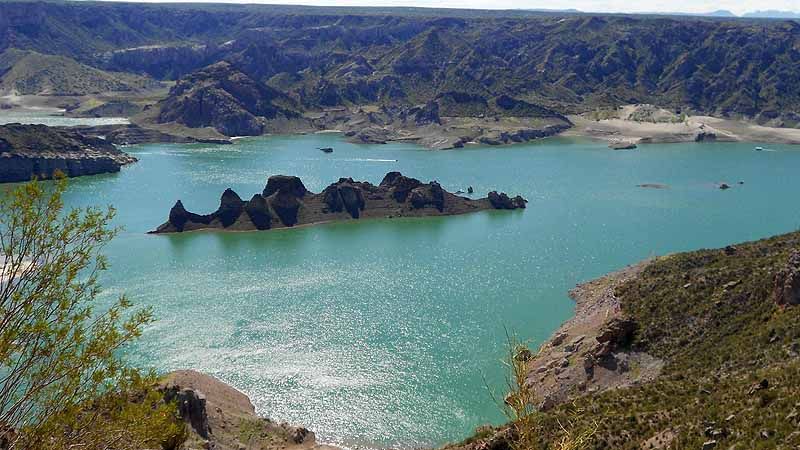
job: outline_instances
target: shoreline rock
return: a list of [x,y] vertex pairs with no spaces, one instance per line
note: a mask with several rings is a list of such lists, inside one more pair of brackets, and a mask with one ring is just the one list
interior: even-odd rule
[[636,143],[635,143],[631,141],[620,141],[616,142],[613,142],[609,143],[608,147],[614,150],[621,150],[636,149],[637,147]]
[[[534,391],[540,402],[537,406],[540,410],[547,410],[588,392],[596,393],[642,382],[655,378],[661,371],[664,362],[648,354],[633,349],[629,346],[632,334],[638,325],[622,314],[619,300],[615,295],[615,287],[639,275],[651,261],[644,261],[577,286],[569,294],[576,301],[575,315],[562,324],[540,348],[528,362],[528,374],[526,382]],[[630,367],[638,367],[633,372]]]
[[315,434],[306,428],[277,422],[257,415],[254,406],[246,395],[229,385],[209,375],[192,370],[177,370],[166,375],[158,387],[167,402],[175,400],[179,416],[187,424],[188,440],[180,447],[185,450],[211,449],[216,450],[236,450],[253,448],[274,450],[293,449],[337,450],[334,447],[317,443]]
[[232,189],[227,189],[222,195],[219,208],[210,214],[201,215],[187,211],[179,199],[171,209],[167,221],[150,233],[155,234],[179,232],[206,229],[217,229],[231,231],[265,230],[356,219],[437,216],[454,215],[493,209],[509,210],[526,208],[527,201],[520,196],[512,197],[492,190],[486,198],[474,199],[458,196],[446,191],[435,180],[425,184],[414,178],[407,177],[398,172],[389,172],[377,186],[367,182],[355,181],[351,178],[341,178],[327,187],[320,193],[314,193],[307,190],[299,177],[280,175],[270,177],[262,193],[256,194],[248,201],[244,201]]
[[44,179],[51,179],[57,170],[69,177],[119,172],[122,166],[138,161],[136,158],[118,149],[111,143],[98,137],[89,136],[74,130],[54,128],[43,125],[26,125],[15,123],[0,126],[0,183],[28,181],[34,176]]

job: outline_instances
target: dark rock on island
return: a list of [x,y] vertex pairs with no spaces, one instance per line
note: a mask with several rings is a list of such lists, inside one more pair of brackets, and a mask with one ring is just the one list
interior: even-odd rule
[[0,124],[0,182],[21,182],[30,180],[34,176],[43,179],[51,179],[57,170],[70,177],[118,172],[123,165],[135,162],[135,158],[118,149],[111,143],[101,138],[86,135],[70,129],[48,127],[44,125]]
[[270,177],[262,193],[256,194],[248,201],[244,201],[232,189],[227,189],[222,195],[219,208],[210,214],[202,215],[187,211],[179,199],[170,211],[168,221],[150,233],[168,233],[207,229],[219,229],[235,231],[262,230],[364,218],[387,218],[455,215],[484,210],[497,209],[509,210],[525,208],[527,201],[520,196],[510,197],[504,193],[490,192],[487,197],[474,200],[447,192],[435,181],[424,183],[414,178],[407,177],[398,172],[389,172],[377,186],[365,181],[355,181],[351,178],[341,178],[318,194],[308,191],[299,177],[280,175]]

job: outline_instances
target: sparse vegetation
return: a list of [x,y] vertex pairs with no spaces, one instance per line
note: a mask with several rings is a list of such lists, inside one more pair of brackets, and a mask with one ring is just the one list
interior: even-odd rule
[[[652,442],[655,449],[659,437],[668,436],[673,448],[701,448],[704,442],[714,440],[722,449],[738,443],[738,448],[769,449],[800,445],[800,327],[800,307],[778,307],[773,296],[774,274],[785,266],[793,250],[800,249],[800,234],[794,233],[721,250],[703,250],[660,258],[646,268],[641,276],[621,286],[618,291],[624,311],[641,324],[635,347],[667,361],[663,375],[653,382],[636,387],[577,398],[575,405],[587,412],[574,423],[585,426],[589,417],[598,421],[598,431],[593,448],[638,448],[643,442]],[[561,408],[549,415],[557,419],[564,417],[568,408]]]
[[49,186],[35,181],[16,187],[0,201],[0,331],[0,441],[7,449],[108,449],[174,448],[182,439],[184,426],[177,419],[174,405],[167,405],[153,388],[155,377],[126,366],[117,351],[140,335],[141,327],[152,320],[148,309],[131,311],[132,303],[123,296],[110,306],[99,308],[95,303],[99,291],[98,274],[107,269],[107,261],[99,252],[118,232],[109,226],[115,211],[90,208],[65,211],[61,200],[67,182],[62,178]]
[[[786,267],[791,255],[800,248],[800,231],[789,234],[717,250],[702,250],[656,258],[640,275],[618,287],[616,291],[625,314],[640,325],[632,348],[663,359],[666,364],[659,378],[640,385],[597,393],[579,394],[572,402],[534,415],[524,449],[576,448],[603,449],[677,448],[697,449],[714,440],[717,448],[763,449],[794,448],[800,444],[800,327],[800,306],[778,305],[775,300],[775,274]],[[512,365],[512,374],[520,370]]]
[[43,54],[32,51],[23,51],[15,49],[8,49],[0,54],[0,92],[11,92],[20,95],[81,95],[123,91],[128,92],[157,86],[155,80],[127,73],[119,73],[109,72],[85,65],[65,56]]

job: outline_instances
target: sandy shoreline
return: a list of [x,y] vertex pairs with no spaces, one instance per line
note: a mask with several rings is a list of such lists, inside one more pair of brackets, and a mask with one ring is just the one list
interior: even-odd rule
[[[800,129],[769,127],[742,120],[721,118],[701,115],[678,117],[665,110],[643,105],[626,105],[612,112],[609,117],[594,121],[589,114],[567,116],[573,126],[567,129],[550,128],[536,120],[521,118],[506,118],[498,122],[471,118],[444,117],[441,124],[410,127],[395,123],[378,127],[352,111],[322,112],[315,122],[319,128],[286,124],[279,130],[290,134],[346,134],[349,141],[357,143],[410,142],[432,149],[450,149],[473,144],[497,146],[513,145],[550,136],[585,137],[613,144],[625,143],[640,144],[673,143],[707,141],[800,145]],[[65,103],[87,101],[82,97],[22,96],[0,96],[0,102],[8,107],[6,114],[41,114],[52,118],[61,117],[79,121],[67,115],[63,107]],[[243,137],[227,137],[207,128],[188,128],[172,124],[156,124],[144,117],[137,116],[134,123],[145,128],[203,139],[214,138],[235,140]],[[644,107],[654,109],[654,121],[630,120],[634,113]],[[347,129],[359,130],[367,134],[348,136]],[[541,130],[528,136],[524,133],[534,129]]]
[[600,120],[591,120],[581,116],[569,116],[575,127],[564,132],[561,136],[572,136],[587,137],[611,143],[628,142],[640,144],[672,143],[705,141],[766,143],[773,144],[800,144],[800,129],[767,127],[740,120],[724,119],[707,116],[690,116],[682,123],[661,123],[639,122],[617,118]]

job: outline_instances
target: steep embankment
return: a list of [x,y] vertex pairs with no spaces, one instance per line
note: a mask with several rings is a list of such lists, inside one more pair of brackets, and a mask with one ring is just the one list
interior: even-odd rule
[[490,192],[488,197],[474,200],[447,192],[437,182],[423,183],[416,179],[404,176],[398,172],[389,172],[379,185],[342,178],[318,194],[309,192],[298,177],[277,175],[269,178],[263,193],[254,195],[249,201],[243,201],[232,189],[227,189],[222,195],[219,208],[211,214],[201,215],[186,211],[180,199],[170,211],[168,221],[151,233],[168,233],[207,229],[216,229],[233,231],[262,230],[365,218],[386,218],[454,215],[490,209],[525,209],[527,201],[520,196],[511,199],[504,193]]
[[[527,385],[538,394],[541,412],[533,423],[539,446],[544,449],[568,435],[594,431],[588,448],[786,449],[800,446],[800,251],[800,233],[794,233],[715,250],[703,250],[657,258],[580,286],[572,293],[577,301],[576,314],[527,363],[529,371]],[[508,445],[508,432],[461,445],[473,449]]]
[[119,150],[112,144],[101,138],[91,137],[69,129],[61,129],[38,125],[0,124],[0,182],[13,182],[28,181],[34,176],[45,179],[52,178],[56,171],[60,171],[68,177],[114,172],[118,172],[123,165],[135,162],[135,158]]

